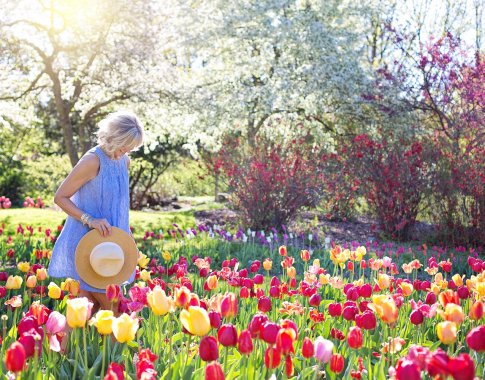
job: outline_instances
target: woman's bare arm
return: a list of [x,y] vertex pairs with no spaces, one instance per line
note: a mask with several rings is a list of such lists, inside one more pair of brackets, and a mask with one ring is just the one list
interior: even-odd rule
[[[99,158],[94,154],[87,154],[81,158],[81,159],[62,183],[55,194],[54,201],[62,210],[72,217],[80,220],[85,211],[78,208],[70,199],[79,189],[83,185],[97,176],[99,169]],[[111,233],[111,227],[105,219],[94,219],[90,225],[90,227],[97,229],[104,237]]]

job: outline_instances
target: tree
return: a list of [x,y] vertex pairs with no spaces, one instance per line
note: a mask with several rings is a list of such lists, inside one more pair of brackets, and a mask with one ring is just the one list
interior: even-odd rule
[[129,101],[156,101],[165,94],[159,86],[153,86],[163,74],[155,48],[159,42],[158,27],[162,22],[154,1],[136,0],[76,1],[72,0],[28,1],[12,1],[4,0],[1,5],[0,22],[0,43],[2,74],[0,88],[0,101],[27,102],[34,105],[40,102],[46,108],[49,103],[53,104],[56,127],[62,130],[64,148],[74,166],[80,157],[91,145],[96,121],[110,111],[114,105],[127,105]]

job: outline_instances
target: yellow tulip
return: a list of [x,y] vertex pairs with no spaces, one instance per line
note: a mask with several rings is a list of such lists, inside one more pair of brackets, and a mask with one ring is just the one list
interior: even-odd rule
[[190,306],[187,311],[186,309],[181,311],[180,316],[181,321],[186,330],[190,332],[191,334],[199,336],[205,336],[209,331],[211,327],[209,318],[208,314],[206,310],[200,307],[194,306]]
[[140,278],[144,281],[146,282],[151,279],[151,277],[150,272],[145,269],[143,269],[140,273]]
[[30,269],[30,264],[27,262],[19,262],[17,265],[17,267],[20,271],[25,273],[29,271]]
[[171,259],[171,255],[168,251],[164,251],[162,254],[163,259],[166,261],[170,261]]
[[53,299],[59,299],[61,296],[61,289],[58,285],[53,282],[49,282],[51,283],[48,286],[48,296]]
[[67,278],[66,281],[62,282],[60,288],[64,291],[68,291],[71,295],[76,296],[79,294],[80,290],[80,282],[71,278]]
[[383,295],[377,295],[372,297],[373,302],[368,304],[368,308],[376,312],[383,322],[390,324],[395,322],[398,318],[398,310],[393,298],[389,296]]
[[144,268],[147,266],[150,260],[146,255],[140,252],[139,255],[138,262],[138,266],[143,269]]
[[90,325],[94,325],[97,329],[99,334],[104,335],[108,335],[112,333],[112,326],[114,315],[111,310],[99,310],[96,314],[94,318],[90,320]]
[[365,256],[367,251],[365,246],[360,246],[356,249],[355,254],[356,252],[356,259],[357,261],[361,261],[363,257],[364,256]]
[[455,342],[457,338],[457,328],[455,322],[445,321],[444,322],[440,322],[437,326],[437,334],[440,341],[444,344],[451,344]]
[[389,288],[390,284],[390,279],[388,275],[381,273],[378,274],[378,278],[379,279],[375,280],[380,289],[383,290]]
[[6,286],[5,284],[6,289],[11,289],[13,290],[20,289],[23,282],[23,280],[21,276],[9,276],[7,279]]
[[113,333],[116,338],[118,342],[123,343],[134,341],[136,333],[138,329],[138,319],[132,319],[128,314],[124,313],[119,317],[114,319],[112,323],[112,327]]
[[296,276],[296,269],[292,266],[288,268],[287,269],[287,274],[289,278],[295,278]]
[[459,274],[456,274],[452,276],[452,279],[454,283],[457,287],[463,286],[463,280],[464,276],[460,276]]
[[32,275],[28,277],[26,281],[26,286],[31,289],[34,288],[37,284],[37,280],[36,276]]
[[413,292],[413,285],[409,283],[405,282],[402,282],[400,285],[402,292],[403,296],[407,297],[408,296]]
[[85,327],[86,321],[90,318],[91,311],[93,304],[85,296],[80,298],[68,299],[67,302],[67,309],[66,316],[68,324],[71,328]]
[[157,284],[152,291],[148,292],[147,297],[147,301],[151,309],[155,315],[164,315],[174,310],[174,301],[169,297],[167,297],[165,291]]
[[267,259],[265,259],[263,263],[263,267],[266,271],[270,271],[272,268],[272,259],[271,261],[268,257]]
[[42,281],[46,279],[47,277],[47,272],[45,268],[38,268],[36,272],[36,276],[39,281]]
[[461,324],[464,321],[465,317],[462,307],[456,304],[452,303],[448,303],[445,308],[445,311],[440,311],[440,314],[443,319],[447,321],[453,322],[457,325]]
[[325,274],[321,273],[319,276],[319,280],[320,284],[325,285],[329,283],[330,275],[331,274]]

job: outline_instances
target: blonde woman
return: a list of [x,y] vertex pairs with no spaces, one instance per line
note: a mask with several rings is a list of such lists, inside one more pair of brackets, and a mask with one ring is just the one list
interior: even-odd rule
[[[54,246],[48,272],[49,276],[62,278],[69,277],[80,281],[81,287],[81,296],[87,297],[94,304],[93,311],[100,309],[110,309],[110,303],[106,296],[106,289],[93,288],[80,279],[75,267],[74,256],[77,245],[81,238],[91,229],[96,229],[104,236],[109,236],[113,225],[129,233],[129,190],[128,169],[130,161],[126,153],[138,148],[143,144],[144,134],[143,128],[136,115],[126,112],[117,112],[111,114],[99,123],[99,129],[97,133],[98,144],[84,155],[59,187],[55,195],[54,201],[68,216],[65,224]],[[128,282],[133,282],[135,273],[133,273]]]

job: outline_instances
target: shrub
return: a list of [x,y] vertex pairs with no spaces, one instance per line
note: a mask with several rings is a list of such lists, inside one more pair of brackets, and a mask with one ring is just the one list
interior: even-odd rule
[[290,221],[303,206],[315,206],[322,196],[323,184],[323,166],[322,153],[302,139],[280,144],[261,139],[257,140],[254,146],[243,145],[239,139],[228,139],[213,161],[227,178],[229,187],[232,192],[233,205],[241,211],[245,224],[254,229],[261,229],[269,227],[278,227]]
[[409,238],[409,233],[415,222],[420,209],[423,205],[422,201],[430,186],[431,180],[431,172],[429,162],[429,153],[419,141],[411,142],[401,138],[394,141],[385,138],[373,139],[365,134],[356,136],[350,143],[341,144],[338,154],[347,157],[346,165],[361,182],[361,187],[371,209],[377,216],[381,229],[393,239],[401,240]]

